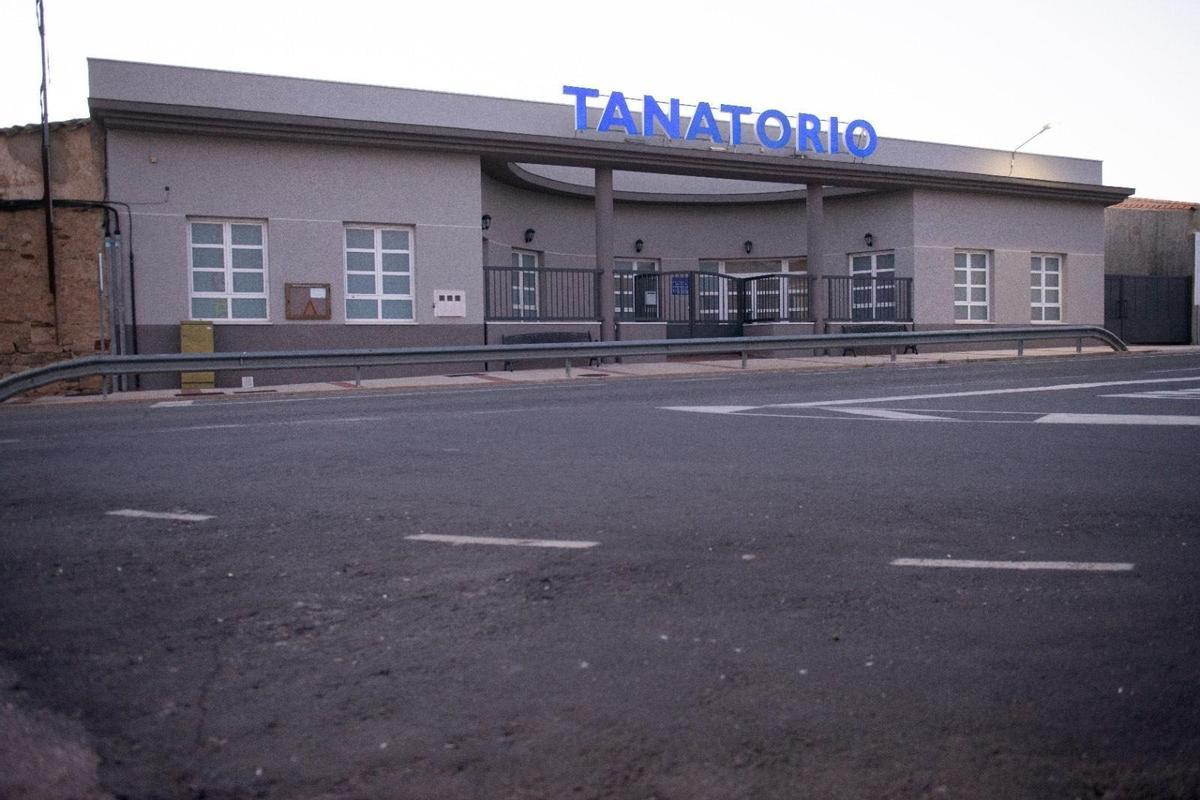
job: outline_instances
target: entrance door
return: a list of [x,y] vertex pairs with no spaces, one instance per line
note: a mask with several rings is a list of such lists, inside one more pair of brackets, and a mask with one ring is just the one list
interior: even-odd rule
[[658,261],[653,259],[615,259],[615,311],[618,320],[658,321]]
[[741,293],[741,280],[704,267],[717,262],[702,262],[702,270],[694,272],[662,272],[659,284],[662,288],[658,298],[661,309],[661,318],[667,322],[667,338],[698,338],[742,336]]
[[895,256],[891,251],[850,256],[851,276],[851,321],[896,320],[896,309]]
[[1190,321],[1192,290],[1192,277],[1134,276],[1105,276],[1105,327],[1128,343],[1139,344],[1186,344],[1190,342]]
[[510,274],[510,293],[512,308],[512,316],[519,319],[526,318],[536,318],[538,314],[538,287],[537,282],[539,262],[538,253],[528,251],[512,250],[512,270]]

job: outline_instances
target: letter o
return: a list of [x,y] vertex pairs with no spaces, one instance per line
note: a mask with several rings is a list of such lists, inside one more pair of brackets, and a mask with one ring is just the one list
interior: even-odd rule
[[[844,134],[844,140],[846,147],[854,156],[864,158],[869,156],[875,151],[878,140],[877,134],[873,126],[865,120],[857,119],[847,125]],[[866,136],[866,144],[862,147],[858,147],[856,134],[860,129]]]
[[[777,149],[786,147],[792,136],[792,126],[787,116],[775,109],[768,109],[760,113],[755,125],[755,131],[760,144],[771,149]],[[766,123],[768,119],[777,121],[780,125],[780,137],[775,140],[768,135],[768,129]]]

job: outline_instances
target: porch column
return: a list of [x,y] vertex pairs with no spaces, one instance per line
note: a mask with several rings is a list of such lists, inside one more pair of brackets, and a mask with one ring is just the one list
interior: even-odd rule
[[613,222],[613,175],[611,167],[596,167],[594,180],[595,192],[596,268],[599,272],[598,287],[598,309],[601,321],[601,341],[615,341],[615,308]]
[[824,262],[825,242],[823,196],[823,185],[819,183],[807,183],[806,188],[806,205],[805,209],[807,240],[807,272],[813,279],[812,290],[814,295],[809,299],[812,305],[814,321],[814,331],[818,333],[824,332],[822,324],[827,317],[827,292],[824,278],[826,274]]

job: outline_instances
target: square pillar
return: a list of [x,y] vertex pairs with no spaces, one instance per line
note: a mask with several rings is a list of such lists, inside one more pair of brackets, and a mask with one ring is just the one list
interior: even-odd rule
[[805,215],[807,246],[807,268],[809,276],[813,279],[812,287],[813,295],[810,299],[812,305],[814,321],[814,332],[824,332],[823,324],[827,316],[827,290],[824,278],[826,274],[825,254],[826,250],[823,197],[823,185],[819,183],[807,183],[806,188]]
[[615,341],[615,294],[613,224],[614,205],[613,196],[613,173],[611,167],[596,167],[594,171],[595,202],[596,260],[598,295],[597,309],[600,316],[602,341]]

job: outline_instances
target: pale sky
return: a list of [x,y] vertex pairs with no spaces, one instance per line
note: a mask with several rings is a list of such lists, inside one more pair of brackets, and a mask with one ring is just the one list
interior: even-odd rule
[[[1134,187],[1140,196],[1200,202],[1200,158],[1192,152],[1200,119],[1194,88],[1200,69],[1200,0],[1012,0],[1002,3],[965,0],[737,2],[604,1],[600,2],[356,2],[320,3],[231,0],[45,0],[51,82],[51,119],[87,116],[87,56],[548,101],[569,104],[563,84],[682,99],[870,120],[882,136],[1011,150],[1047,123],[1053,125],[1024,151],[1101,159],[1106,185]],[[38,122],[39,53],[34,0],[0,0],[0,127]]]

